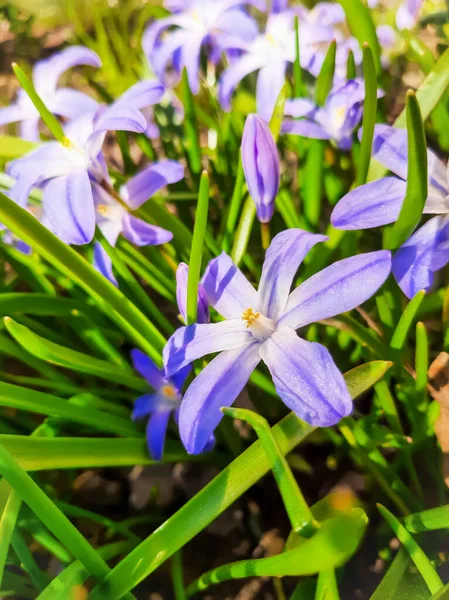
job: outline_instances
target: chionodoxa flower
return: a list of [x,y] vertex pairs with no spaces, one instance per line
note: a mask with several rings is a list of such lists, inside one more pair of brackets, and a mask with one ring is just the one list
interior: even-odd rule
[[286,405],[302,419],[315,426],[331,426],[351,412],[352,402],[343,377],[326,348],[320,344],[302,340],[295,331],[312,323],[353,309],[371,297],[383,283],[391,270],[391,256],[389,251],[379,251],[348,258],[335,263],[314,275],[290,293],[292,282],[299,265],[312,247],[327,238],[298,229],[291,229],[276,235],[267,251],[257,292],[225,252],[211,261],[202,282],[210,304],[225,320],[217,323],[192,325],[178,329],[164,348],[165,373],[170,376],[195,360],[208,354],[220,352],[189,385],[181,405],[179,424],[181,437],[188,453],[200,453],[223,416],[219,408],[232,405],[261,359],[266,364],[271,373],[277,392]]

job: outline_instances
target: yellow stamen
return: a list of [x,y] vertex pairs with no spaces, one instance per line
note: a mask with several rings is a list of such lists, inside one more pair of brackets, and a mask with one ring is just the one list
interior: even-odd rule
[[260,312],[258,312],[254,313],[252,308],[247,308],[249,309],[244,310],[242,317],[242,321],[244,321],[246,329],[247,328],[249,328],[260,316]]
[[108,205],[104,204],[100,204],[99,206],[98,204],[97,210],[100,214],[105,215],[107,215],[109,211],[109,209]]
[[162,392],[168,399],[172,400],[176,400],[178,396],[178,394],[175,389],[171,385],[167,384],[162,387]]

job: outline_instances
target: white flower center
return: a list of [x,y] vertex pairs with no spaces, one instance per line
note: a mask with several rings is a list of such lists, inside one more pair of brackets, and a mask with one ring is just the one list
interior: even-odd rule
[[272,335],[276,328],[273,320],[266,317],[259,312],[254,312],[252,308],[248,308],[243,312],[242,319],[246,328],[250,330],[252,334],[257,341],[262,342],[269,338]]
[[161,389],[161,392],[164,397],[169,403],[173,403],[175,404],[179,402],[181,398],[179,393],[177,389],[171,384],[167,383],[167,384],[163,385]]

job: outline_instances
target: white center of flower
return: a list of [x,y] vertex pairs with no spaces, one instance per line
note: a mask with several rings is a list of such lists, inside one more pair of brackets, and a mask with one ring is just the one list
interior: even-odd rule
[[259,312],[254,312],[252,308],[249,308],[243,311],[242,320],[246,328],[250,330],[252,334],[257,341],[262,342],[269,338],[272,335],[276,328],[273,320],[266,317]]
[[177,389],[171,384],[166,384],[161,387],[161,392],[166,400],[171,403],[178,403],[180,399],[180,395]]

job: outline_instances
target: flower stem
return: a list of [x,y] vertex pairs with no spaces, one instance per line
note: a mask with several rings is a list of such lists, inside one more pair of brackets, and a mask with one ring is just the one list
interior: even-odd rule
[[265,251],[269,246],[271,241],[271,237],[270,224],[268,223],[261,223],[261,230],[262,246]]

